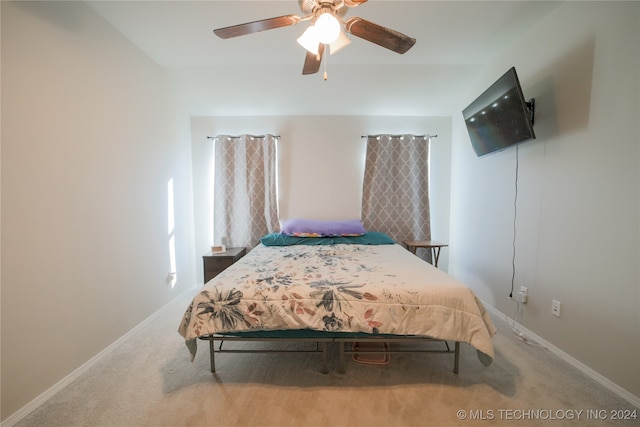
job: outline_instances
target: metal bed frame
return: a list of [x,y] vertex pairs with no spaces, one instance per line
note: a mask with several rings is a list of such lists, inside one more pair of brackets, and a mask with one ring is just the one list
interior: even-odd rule
[[[388,336],[372,338],[362,337],[338,337],[334,336],[307,338],[243,337],[220,334],[211,334],[198,338],[209,342],[211,372],[216,373],[215,360],[215,353],[274,354],[297,353],[322,353],[322,364],[321,373],[329,374],[328,361],[328,343],[336,343],[339,347],[339,358],[338,373],[345,373],[345,354],[376,354],[429,353],[454,354],[454,365],[453,372],[457,375],[459,371],[460,341],[455,341],[452,349],[447,341],[427,337],[411,336]],[[395,342],[399,343],[414,342],[440,342],[445,344],[445,348],[439,349],[418,349],[396,350],[358,350],[345,348],[345,343],[362,342],[382,342]],[[224,341],[231,341],[277,342],[316,343],[315,349],[302,350],[246,349],[222,349]],[[218,349],[215,348],[215,341],[220,341]]]

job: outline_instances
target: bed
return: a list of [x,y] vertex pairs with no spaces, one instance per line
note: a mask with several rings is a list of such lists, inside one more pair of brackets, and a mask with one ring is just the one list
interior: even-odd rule
[[[305,237],[276,234],[267,235],[247,255],[205,284],[188,307],[179,326],[179,332],[184,338],[193,362],[199,340],[209,340],[211,371],[215,373],[215,353],[223,352],[222,343],[229,341],[289,341],[314,343],[315,347],[299,351],[322,354],[322,371],[327,372],[328,346],[334,343],[339,346],[340,370],[344,371],[344,355],[358,350],[356,343],[379,342],[391,343],[391,348],[380,351],[368,349],[362,352],[393,352],[393,343],[422,340],[437,341],[441,347],[425,351],[451,353],[454,357],[454,372],[458,372],[460,343],[472,346],[484,366],[492,364],[494,354],[491,339],[495,329],[488,314],[472,290],[449,275],[421,259],[382,233],[366,232],[359,236]],[[217,350],[213,343],[217,341],[221,344]],[[228,350],[237,354],[246,350]]]

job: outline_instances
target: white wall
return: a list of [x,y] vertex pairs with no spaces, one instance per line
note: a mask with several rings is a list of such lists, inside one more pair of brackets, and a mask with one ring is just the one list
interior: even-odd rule
[[[526,97],[536,97],[536,132],[539,139],[520,144],[516,236],[516,288],[523,284],[529,288],[529,301],[521,309],[520,323],[564,352],[639,398],[640,394],[640,362],[639,186],[640,2],[569,2],[561,6],[526,37],[494,60],[477,83],[477,91],[463,102],[469,102],[511,66],[516,66]],[[472,152],[462,118],[458,116],[453,123],[452,232],[452,252],[450,268],[453,274],[474,288],[483,300],[512,317],[516,315],[516,305],[507,299],[511,286],[516,154],[513,148],[478,160]],[[552,298],[562,302],[561,318],[553,317],[550,312]]]
[[[2,416],[3,420],[40,395],[196,282],[193,239],[189,118],[178,111],[166,73],[81,2],[2,2],[2,229],[1,260]],[[166,278],[169,271],[168,181],[174,180],[176,219],[177,282],[173,288]]]
[[[244,133],[259,134],[270,133],[279,134],[281,138],[278,144],[279,212],[281,219],[300,217],[323,219],[337,219],[360,218],[366,142],[361,135],[383,133],[410,133],[439,135],[431,143],[431,194],[432,238],[447,242],[449,235],[450,160],[451,120],[446,117],[339,116],[266,116],[262,117],[201,117],[192,119],[192,142],[194,181],[196,251],[205,254],[212,244],[211,163],[213,144],[207,137],[222,134],[236,135]],[[447,250],[443,250],[439,266],[447,269],[448,259]]]

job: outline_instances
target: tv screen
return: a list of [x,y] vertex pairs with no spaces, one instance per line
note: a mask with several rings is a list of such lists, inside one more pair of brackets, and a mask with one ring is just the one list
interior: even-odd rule
[[533,114],[534,100],[526,101],[519,83],[515,68],[512,67],[467,107],[463,111],[463,115],[473,148],[477,156],[481,157],[526,140],[535,139],[535,134],[533,128]]

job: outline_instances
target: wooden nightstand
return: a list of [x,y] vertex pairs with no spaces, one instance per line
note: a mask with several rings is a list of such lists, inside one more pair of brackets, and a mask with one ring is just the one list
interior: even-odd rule
[[412,253],[415,255],[417,248],[425,248],[431,251],[432,255],[433,265],[437,268],[441,247],[447,247],[448,245],[436,241],[426,240],[413,241],[411,240],[404,240],[403,242]]
[[227,248],[225,253],[215,253],[210,252],[203,256],[204,278],[204,283],[206,283],[230,266],[246,254],[246,250],[245,246],[240,248]]

